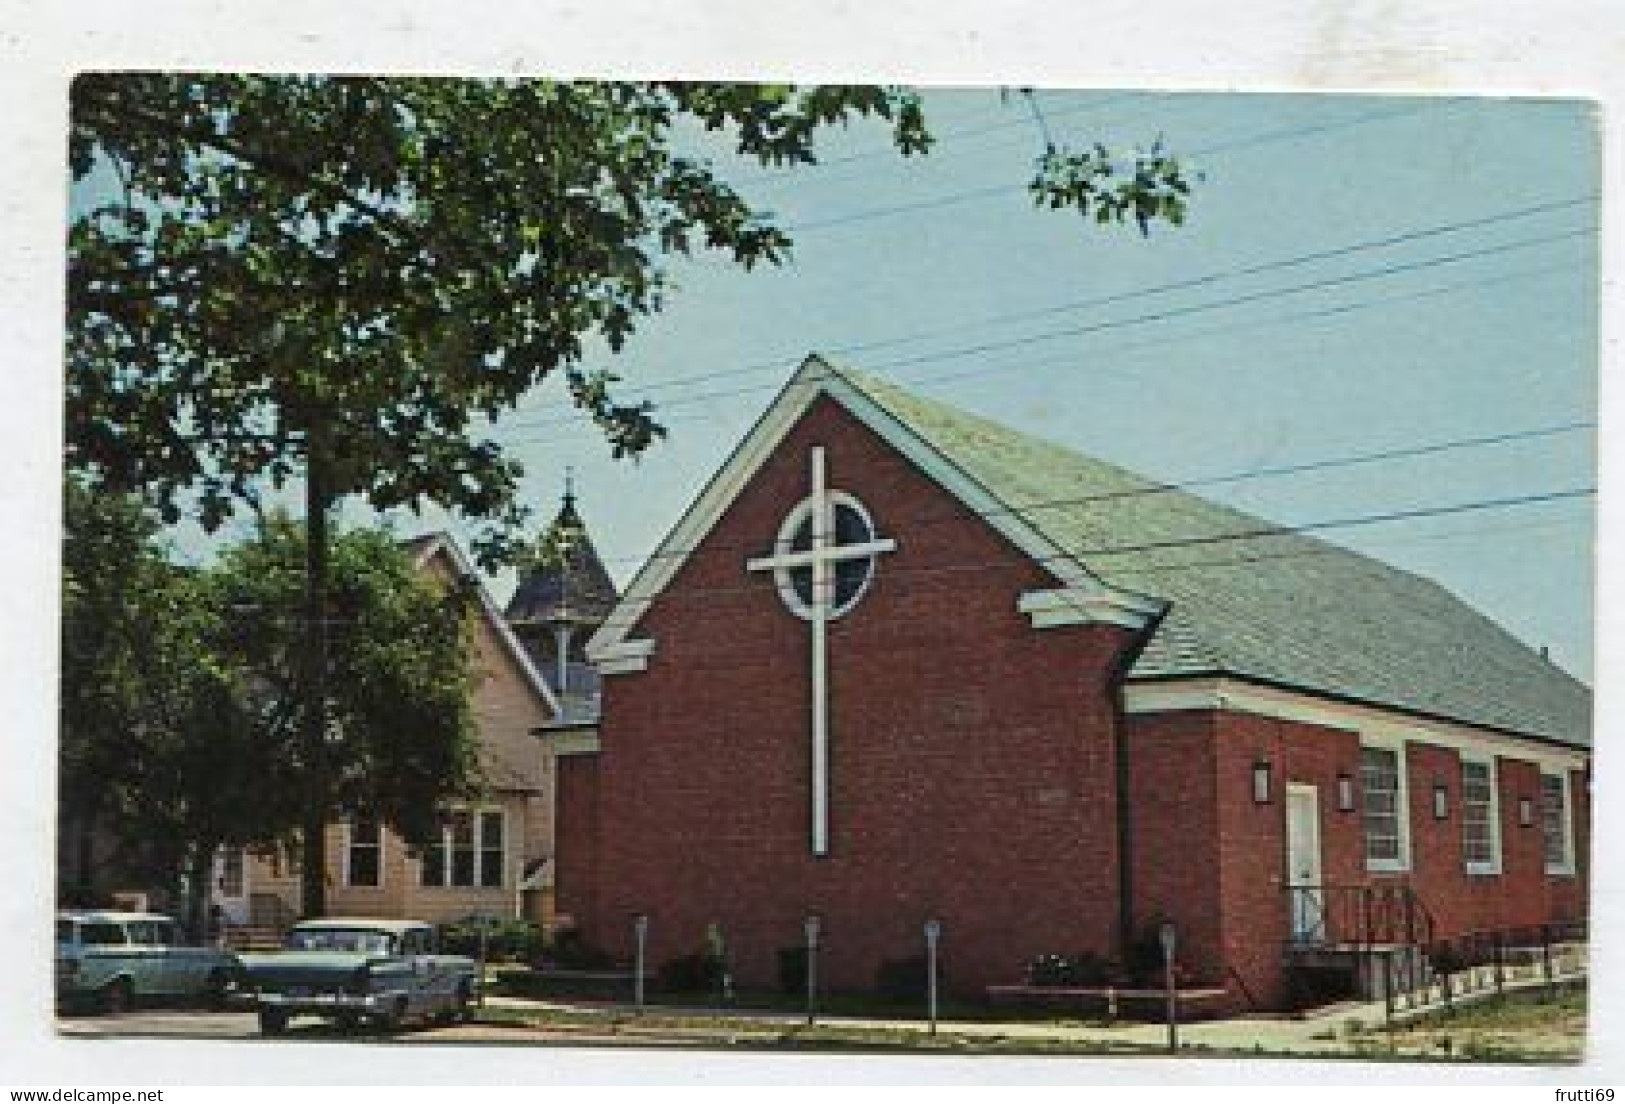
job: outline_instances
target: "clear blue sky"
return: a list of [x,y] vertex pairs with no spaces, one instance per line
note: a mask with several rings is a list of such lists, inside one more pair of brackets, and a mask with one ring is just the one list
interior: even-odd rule
[[[784,171],[734,163],[722,145],[699,143],[747,194],[796,230],[793,262],[745,274],[716,259],[675,265],[679,286],[619,358],[599,358],[667,412],[671,436],[637,464],[616,460],[549,386],[498,427],[528,468],[525,491],[543,523],[556,506],[566,464],[574,466],[580,506],[614,576],[627,580],[804,355],[812,350],[1157,478],[1187,480],[1585,422],[1595,419],[1598,150],[1590,108],[1576,101],[1041,91],[1035,100],[1057,142],[1147,143],[1159,136],[1203,171],[1186,227],[1140,234],[1033,209],[1022,187],[1043,140],[1028,102],[990,89],[930,92],[927,115],[941,142],[927,158],[902,160],[875,125],[832,136],[822,167]],[[1592,502],[1567,499],[1327,531],[1322,535],[1436,579],[1589,682],[1592,662]],[[1594,432],[1569,429],[1481,446],[1203,488],[1203,493],[1290,525],[1592,487]],[[403,534],[445,521],[401,520]],[[505,599],[513,579],[498,578],[492,589]]]

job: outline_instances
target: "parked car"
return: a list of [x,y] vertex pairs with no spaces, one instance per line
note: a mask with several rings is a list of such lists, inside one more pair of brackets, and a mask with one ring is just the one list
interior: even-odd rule
[[185,945],[173,917],[152,913],[105,911],[61,911],[56,918],[56,987],[58,1002],[64,1006],[90,1002],[109,1012],[125,1011],[141,999],[157,997],[201,998],[214,1008],[223,1008],[242,978],[242,965],[234,953],[214,947]]
[[329,1019],[348,1029],[367,1023],[389,1031],[410,1018],[467,1019],[479,992],[478,968],[472,957],[436,954],[435,928],[424,922],[365,918],[333,918],[300,922],[289,931],[282,951],[242,955],[248,985],[253,992],[262,1034],[281,1034],[295,1015],[312,1015]]

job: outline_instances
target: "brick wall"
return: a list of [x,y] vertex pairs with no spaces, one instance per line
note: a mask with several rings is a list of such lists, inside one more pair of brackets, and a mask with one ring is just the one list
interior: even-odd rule
[[[1588,810],[1581,798],[1583,781],[1573,782],[1578,877],[1546,874],[1536,800],[1536,822],[1526,827],[1518,824],[1520,796],[1538,799],[1538,765],[1509,755],[1497,757],[1502,873],[1492,876],[1467,874],[1462,854],[1461,769],[1457,751],[1415,738],[1405,742],[1409,797],[1410,869],[1402,873],[1367,872],[1361,806],[1358,733],[1237,713],[1209,714],[1215,747],[1221,927],[1226,964],[1241,980],[1231,982],[1243,1004],[1242,987],[1264,1006],[1280,1006],[1288,997],[1280,949],[1290,933],[1284,886],[1286,783],[1308,783],[1318,789],[1323,880],[1326,884],[1352,886],[1402,882],[1415,888],[1443,937],[1584,915]],[[1253,803],[1250,773],[1257,759],[1269,760],[1275,787],[1270,804]],[[1344,772],[1354,780],[1355,810],[1338,810],[1337,777]],[[1448,788],[1448,815],[1441,821],[1433,816],[1433,787],[1436,780]],[[1188,732],[1200,731],[1199,714],[1183,714]],[[1158,861],[1142,854],[1139,863]]]
[[[636,631],[658,641],[649,670],[607,680],[599,762],[600,840],[592,937],[624,955],[633,911],[650,913],[652,962],[700,949],[708,924],[719,924],[743,986],[772,986],[778,949],[800,943],[802,916],[814,909],[825,917],[824,976],[833,988],[871,988],[882,960],[922,953],[921,925],[933,915],[944,923],[943,959],[950,986],[964,990],[1020,979],[1026,961],[1041,952],[1111,951],[1116,917],[1116,845],[1112,703],[1106,683],[1127,634],[1107,626],[1034,631],[1015,607],[1020,592],[1056,583],[840,409],[825,401],[811,410],[724,515]],[[807,493],[809,445],[826,446],[831,486],[856,494],[899,549],[882,557],[872,589],[854,611],[830,626],[831,738],[831,851],[815,859],[809,849],[809,635],[807,625],[784,609],[770,577],[745,571],[745,559],[768,551],[783,518]]]

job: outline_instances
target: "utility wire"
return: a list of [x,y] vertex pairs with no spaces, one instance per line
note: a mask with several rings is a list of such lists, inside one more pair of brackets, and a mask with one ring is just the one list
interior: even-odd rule
[[[1212,534],[1183,539],[1091,548],[1067,549],[1051,555],[1017,557],[1012,560],[918,566],[893,565],[886,568],[887,578],[917,579],[925,576],[1026,571],[1031,565],[1151,551],[1164,552],[1183,547],[1217,546],[1230,542],[1304,536],[1317,532],[1494,510],[1521,508],[1594,497],[1595,487],[1578,487],[1493,499],[1475,500],[1429,507],[1350,516],[1290,526],[1272,526],[1226,534]],[[1308,547],[1277,549],[1235,559],[1235,567],[1263,559],[1281,559],[1304,555],[1334,555],[1341,552],[1384,568],[1392,568],[1384,562],[1310,537]],[[707,600],[720,596],[761,592],[762,584],[741,583],[660,593],[650,600],[660,602]],[[1187,561],[1114,569],[1123,574],[1137,574],[1143,571],[1173,572],[1232,565],[1231,561]],[[728,549],[706,547],[707,554]],[[627,624],[611,618],[605,625]]]
[[[1399,262],[1351,273],[1199,303],[1086,324],[868,363],[868,369],[879,370],[952,360],[980,354],[1030,346],[1124,328],[1209,313],[1213,311],[1388,277],[1593,235],[1593,226],[1541,235],[1405,262]],[[778,383],[687,394],[664,402],[662,409],[776,389]],[[556,417],[509,423],[511,428],[539,428],[575,424],[575,416]]]
[[[1343,245],[1216,270],[1196,276],[1085,298],[1068,300],[1036,308],[991,316],[969,322],[832,347],[831,354],[842,355],[870,351],[988,327],[1030,320],[1173,292],[1187,290],[1381,249],[1582,206],[1596,201],[1594,194],[1524,206],[1478,217],[1411,229]],[[652,383],[643,388],[642,395],[689,387],[700,381],[781,370],[800,361],[798,356],[789,355]],[[540,423],[515,420],[508,428],[525,428]]]
[[[1173,334],[1094,346],[1088,352],[1089,357],[1185,343],[1207,338],[1344,315],[1395,304],[1410,303],[1542,276],[1573,272],[1573,264],[1535,266],[1492,277],[1450,283],[1398,294],[1265,318],[1240,321]],[[952,372],[933,372],[899,377],[907,386],[933,389],[968,379],[1011,372],[1060,367],[1076,368],[1080,354],[1074,353],[1038,361],[1024,360],[1017,365],[998,363]],[[571,428],[563,434],[504,438],[507,444],[582,442],[603,442],[602,436],[593,430],[581,428],[577,418],[563,416],[550,423]],[[669,412],[662,406],[662,425],[718,420],[712,412]],[[1091,380],[1128,374],[1125,369],[1112,367],[1092,371]],[[781,370],[795,366],[792,359],[772,365]],[[781,385],[775,382],[758,388],[764,391]]]
[[[978,201],[1002,195],[1016,195],[1025,187],[1002,184],[954,192],[905,203],[867,209],[788,225],[785,229],[792,233],[825,230],[920,211]],[[1188,160],[1312,134],[1322,133],[1447,107],[1452,105],[1421,104],[1371,113],[1348,119],[1285,129],[1226,142],[1194,150],[1180,156]]]
[[[1147,481],[1144,486],[1072,496],[1035,500],[1021,504],[968,513],[980,519],[1025,515],[1047,510],[1188,492],[1201,488],[1414,458],[1551,437],[1596,428],[1595,420],[1576,420],[1563,423],[1392,448],[1193,478],[1168,483]],[[962,522],[968,512],[963,508],[948,512],[916,515],[900,519],[899,524],[911,529]],[[635,563],[664,558],[684,558],[696,552],[695,547],[657,551],[647,556],[606,558],[606,562]],[[760,550],[760,541],[709,544],[709,550],[746,553]]]

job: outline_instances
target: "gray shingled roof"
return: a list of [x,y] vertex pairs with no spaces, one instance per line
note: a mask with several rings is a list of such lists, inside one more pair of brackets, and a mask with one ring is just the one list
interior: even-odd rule
[[1224,673],[1588,747],[1591,741],[1591,690],[1437,583],[1315,537],[1279,532],[1276,525],[847,369],[836,370],[845,378],[1094,575],[1111,585],[1167,601],[1169,610],[1131,671],[1133,679]]

